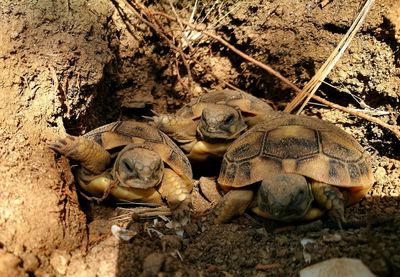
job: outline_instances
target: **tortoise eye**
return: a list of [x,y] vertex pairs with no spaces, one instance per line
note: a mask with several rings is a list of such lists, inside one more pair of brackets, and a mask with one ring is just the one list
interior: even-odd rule
[[304,190],[300,190],[298,193],[298,194],[297,198],[300,199],[304,199],[305,195],[305,191]]
[[161,167],[161,163],[154,163],[151,165],[151,169],[156,171],[160,169]]
[[123,174],[120,176],[123,176],[123,179],[133,179],[138,178],[138,173],[133,164],[132,163],[125,159],[121,160],[119,168],[119,174]]
[[233,114],[232,114],[228,116],[227,116],[224,121],[225,126],[226,125],[229,125],[233,123],[235,118]]
[[299,190],[301,191],[298,191],[294,198],[293,200],[292,198],[291,204],[295,206],[299,206],[300,205],[305,201],[306,193],[304,190]]
[[207,117],[204,111],[201,113],[201,120],[205,122],[207,122]]
[[125,168],[130,172],[134,171],[133,170],[133,169],[129,162],[125,160],[122,161],[122,162]]

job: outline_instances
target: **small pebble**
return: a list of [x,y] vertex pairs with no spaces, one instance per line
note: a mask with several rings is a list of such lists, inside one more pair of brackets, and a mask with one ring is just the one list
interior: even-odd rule
[[332,234],[327,234],[322,236],[323,241],[328,242],[338,242],[342,240],[342,238],[340,234],[336,233]]
[[50,263],[54,270],[61,275],[65,275],[67,271],[67,267],[69,263],[70,257],[70,256],[67,252],[63,251],[54,251],[50,259]]
[[387,174],[385,169],[382,167],[378,167],[375,172],[375,174],[374,174],[377,179],[383,179],[386,175]]
[[23,268],[28,272],[34,272],[39,268],[40,262],[36,255],[35,255],[32,253],[27,253],[23,255],[22,256],[23,264]]
[[369,263],[369,266],[373,272],[377,273],[380,275],[385,275],[389,274],[389,269],[387,264],[384,259],[375,259]]
[[163,250],[163,251],[167,251],[180,250],[182,246],[182,239],[179,237],[175,235],[165,235],[161,237],[161,243]]
[[333,258],[307,267],[302,269],[299,273],[300,277],[334,277],[338,276],[345,277],[372,277],[374,276],[368,268],[361,261],[357,259],[345,258]]
[[150,277],[157,276],[159,272],[161,272],[162,267],[165,261],[165,255],[160,253],[155,252],[149,255],[144,259],[143,266],[143,276]]

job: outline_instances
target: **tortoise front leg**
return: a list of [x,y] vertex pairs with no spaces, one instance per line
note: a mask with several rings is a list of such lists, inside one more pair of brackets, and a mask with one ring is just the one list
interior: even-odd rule
[[96,200],[99,203],[104,200],[111,194],[115,199],[120,200],[143,203],[150,203],[163,204],[161,196],[157,190],[153,188],[146,189],[142,189],[125,187],[119,185],[118,181],[112,179],[111,176],[107,178],[106,174],[94,177],[89,181],[79,177],[81,172],[80,170],[78,173],[78,180],[79,184],[84,190],[93,195],[92,199]]
[[253,116],[246,118],[245,123],[246,121],[247,126],[250,128],[262,122],[266,119],[266,116],[262,115],[256,115],[254,116]]
[[192,142],[196,137],[196,130],[197,124],[190,118],[184,118],[171,114],[163,114],[158,116],[154,116],[153,119],[154,123],[157,128],[171,137],[180,143],[184,144]]
[[229,145],[228,143],[209,143],[205,141],[199,141],[195,143],[194,143],[191,149],[187,155],[187,157],[191,160],[202,161],[206,160],[211,156],[223,157],[223,156],[227,149]]
[[240,189],[235,189],[237,190],[232,190],[225,194],[217,206],[214,212],[215,216],[214,223],[217,224],[221,223],[225,223],[231,220],[234,216],[242,215],[249,206],[253,199],[254,192],[250,190]]
[[327,210],[329,214],[339,225],[341,228],[341,222],[345,222],[344,215],[344,211],[345,203],[344,196],[341,191],[337,188],[328,184],[316,181],[313,181],[311,184],[312,191],[315,199],[318,203]]
[[181,219],[186,218],[191,208],[191,199],[190,195],[192,187],[191,181],[185,179],[169,168],[165,168],[162,183],[158,190],[162,197],[165,198],[172,212],[174,217]]
[[88,176],[84,169],[79,169],[77,173],[77,180],[81,188],[92,196],[85,195],[82,191],[82,195],[89,200],[94,200],[99,204],[106,199],[109,195],[112,188],[116,187],[116,182],[111,179],[111,178],[106,176],[107,174],[96,176]]
[[49,147],[55,151],[65,156],[70,159],[75,160],[79,162],[83,168],[90,172],[91,175],[96,175],[101,173],[105,171],[111,160],[110,154],[100,145],[94,141],[84,137],[80,137],[68,135],[64,138],[60,139],[53,143],[49,144]]

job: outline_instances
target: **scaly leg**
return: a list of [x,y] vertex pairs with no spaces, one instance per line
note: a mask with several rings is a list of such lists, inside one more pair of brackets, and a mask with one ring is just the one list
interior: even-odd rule
[[321,182],[313,181],[311,185],[315,200],[323,207],[328,210],[329,214],[338,224],[341,228],[341,222],[345,222],[344,215],[344,207],[345,205],[344,196],[341,191],[337,188],[333,186]]
[[192,142],[196,139],[196,131],[197,123],[190,118],[183,118],[176,116],[172,114],[163,114],[158,116],[153,117],[154,122],[157,128],[171,137],[180,143],[184,144]]
[[205,141],[199,141],[195,143],[194,143],[191,149],[187,155],[187,156],[190,160],[203,161],[207,160],[210,156],[223,157],[229,145],[228,143],[212,143],[212,144]]
[[161,196],[154,188],[145,189],[131,188],[119,186],[117,181],[112,180],[111,176],[102,175],[92,178],[89,182],[89,180],[82,179],[80,175],[81,171],[78,171],[78,181],[80,186],[86,191],[93,195],[92,199],[98,201],[96,202],[101,202],[105,199],[111,194],[115,199],[135,202],[164,204],[161,198]]
[[185,179],[169,168],[165,168],[162,183],[158,190],[164,199],[165,198],[175,218],[182,219],[187,218],[189,212],[191,208],[191,199],[190,194],[193,186],[192,181]]
[[248,126],[248,128],[250,128],[256,125],[265,120],[266,117],[263,115],[257,115],[255,116],[254,116],[246,118],[246,123]]
[[106,169],[109,164],[111,159],[109,153],[100,145],[94,141],[83,137],[79,137],[69,135],[53,143],[49,144],[49,147],[55,151],[65,156],[70,159],[78,161],[84,169],[85,168],[92,175],[96,175],[102,173]]
[[243,214],[253,200],[254,192],[250,190],[238,189],[236,190],[232,190],[225,194],[217,206],[215,210],[215,216],[214,223],[217,224],[222,223],[226,223],[234,217]]

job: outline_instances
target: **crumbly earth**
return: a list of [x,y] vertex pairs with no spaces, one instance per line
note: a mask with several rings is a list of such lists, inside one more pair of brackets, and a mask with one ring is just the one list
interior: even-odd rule
[[[400,206],[400,141],[393,133],[375,124],[327,107],[312,104],[307,106],[305,113],[333,122],[354,136],[374,155],[373,166],[376,183],[363,201],[345,210],[347,221],[340,230],[327,216],[313,223],[283,224],[259,219],[250,213],[224,225],[211,225],[205,217],[197,216],[185,228],[183,236],[178,236],[165,218],[143,219],[132,215],[132,211],[111,204],[99,205],[87,201],[77,192],[68,161],[49,150],[46,143],[66,133],[77,135],[113,120],[136,118],[156,112],[174,111],[192,98],[211,89],[225,88],[230,84],[264,99],[280,109],[294,96],[294,92],[274,77],[230,51],[218,42],[205,36],[194,42],[195,32],[185,39],[180,36],[183,27],[153,13],[153,17],[164,28],[153,30],[134,13],[127,1],[119,0],[17,1],[5,0],[0,3],[0,177],[0,276],[154,276],[271,276],[295,276],[304,266],[334,257],[360,258],[377,276],[400,276]],[[269,65],[302,88],[323,63],[346,32],[364,1],[358,0],[310,1],[281,0],[282,1],[201,1],[194,17],[199,25],[207,27],[245,53]],[[377,0],[361,29],[354,38],[349,48],[330,74],[318,94],[333,102],[368,112],[389,124],[399,125],[400,37],[400,1]],[[148,7],[188,21],[195,1],[170,1],[153,1],[142,1]],[[131,238],[127,242],[112,235],[111,225],[127,228]],[[189,41],[192,46],[180,48]]]

